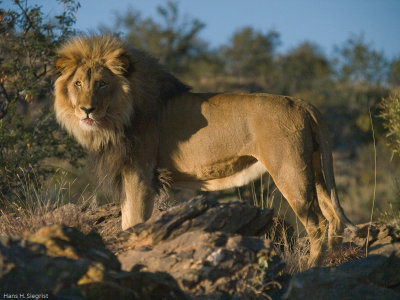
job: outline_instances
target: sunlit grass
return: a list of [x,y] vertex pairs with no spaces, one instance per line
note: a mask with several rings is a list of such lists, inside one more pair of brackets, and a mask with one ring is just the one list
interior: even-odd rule
[[54,224],[63,224],[69,226],[73,226],[84,232],[90,231],[90,222],[87,215],[84,211],[94,204],[94,194],[86,196],[86,188],[77,196],[73,191],[73,187],[76,183],[76,179],[71,181],[66,172],[58,170],[48,182],[44,183],[39,180],[37,175],[32,169],[30,172],[20,169],[17,177],[19,181],[18,188],[14,192],[13,202],[5,198],[0,199],[2,209],[0,211],[0,235],[13,236],[21,236],[28,232],[32,232],[43,226]]

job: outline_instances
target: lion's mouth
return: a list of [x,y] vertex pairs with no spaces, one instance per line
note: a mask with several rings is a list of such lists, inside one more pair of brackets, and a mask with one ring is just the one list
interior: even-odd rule
[[99,121],[91,118],[86,117],[88,118],[82,119],[80,120],[81,124],[85,126],[92,127],[90,128],[94,127],[99,126]]

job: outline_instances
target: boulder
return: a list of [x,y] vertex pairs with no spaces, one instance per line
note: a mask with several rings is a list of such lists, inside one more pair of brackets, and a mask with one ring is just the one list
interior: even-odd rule
[[169,274],[158,272],[152,273],[135,270],[129,272],[121,271],[119,263],[114,254],[107,250],[99,235],[95,233],[84,234],[73,228],[59,225],[53,225],[41,229],[35,233],[22,238],[4,237],[0,239],[0,290],[11,297],[23,294],[25,298],[32,298],[32,295],[43,298],[81,299],[186,299],[186,295],[181,290],[174,279]]
[[[389,225],[377,222],[357,225],[358,229],[356,233],[346,232],[344,242],[348,245],[355,245],[364,255],[368,254],[368,256],[341,264],[335,267],[310,269],[295,275],[291,280],[285,295],[284,299],[330,299],[334,300],[339,299],[400,299],[400,231]],[[364,249],[368,243],[368,252]]]
[[394,255],[388,256],[372,255],[367,257],[342,264],[337,267],[323,268],[313,268],[300,273],[293,277],[285,294],[284,299],[324,299],[328,300],[347,299],[400,299],[400,257]]
[[51,257],[46,254],[47,248],[43,245],[30,242],[26,240],[7,237],[0,238],[0,289],[3,294],[15,295],[16,294],[39,294],[48,295],[48,297],[70,295],[80,299],[84,298],[76,284],[85,274],[89,266],[89,262],[85,260],[67,258],[65,257]]
[[378,222],[373,222],[372,224],[368,223],[357,225],[358,229],[357,233],[347,231],[344,238],[344,242],[355,244],[357,246],[365,249],[367,238],[368,240],[368,249],[367,253],[370,255],[376,254],[377,255],[381,255],[390,256],[393,252],[400,257],[400,231],[390,225]]
[[224,203],[216,200],[199,197],[154,216],[146,222],[138,225],[119,235],[117,240],[120,244],[118,257],[124,270],[128,271],[138,269],[154,272],[159,271],[167,272],[175,278],[183,290],[191,295],[213,297],[217,297],[222,294],[240,295],[242,299],[254,299],[260,293],[265,292],[266,287],[270,288],[274,285],[264,285],[265,282],[272,282],[284,265],[275,252],[271,240],[254,237],[263,233],[272,225],[272,210],[263,210],[238,201]]
[[35,233],[29,235],[25,238],[30,242],[41,244],[45,246],[47,255],[53,257],[65,257],[73,259],[85,259],[92,262],[98,262],[105,266],[107,269],[114,270],[120,270],[120,263],[113,253],[105,247],[99,234],[93,231],[86,234],[84,234],[72,227],[56,225],[51,225],[40,229]]
[[[139,246],[154,246],[161,242],[172,240],[185,233],[193,231],[216,232],[220,232],[250,236],[259,236],[265,233],[273,224],[273,211],[269,209],[262,210],[257,207],[249,205],[240,201],[236,201],[222,202],[212,198],[206,198],[200,196],[192,199],[180,205],[173,207],[168,210],[152,216],[148,221],[137,225],[123,232],[119,235],[120,241],[124,242],[125,247],[137,248]],[[130,242],[126,243],[127,239]]]

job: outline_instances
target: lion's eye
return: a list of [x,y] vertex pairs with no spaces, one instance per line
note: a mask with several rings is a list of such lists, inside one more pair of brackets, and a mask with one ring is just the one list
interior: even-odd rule
[[79,80],[75,82],[75,86],[80,87],[81,87],[82,84],[81,81],[80,82]]
[[103,88],[103,87],[107,86],[107,82],[103,81],[100,81],[99,84],[99,88]]

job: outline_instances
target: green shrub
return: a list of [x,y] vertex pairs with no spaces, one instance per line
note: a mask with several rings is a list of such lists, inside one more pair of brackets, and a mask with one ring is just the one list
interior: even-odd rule
[[21,178],[27,174],[31,174],[41,181],[45,181],[51,173],[47,165],[43,162],[47,159],[52,158],[68,160],[72,165],[78,166],[84,151],[69,137],[57,125],[51,108],[52,104],[52,87],[55,76],[55,72],[52,67],[56,49],[61,42],[74,34],[72,27],[75,21],[75,14],[80,4],[73,0],[57,0],[63,8],[61,13],[53,19],[46,17],[38,5],[29,6],[27,1],[15,0],[11,9],[5,10],[0,8],[0,32],[2,37],[0,41],[0,186],[0,200],[14,201],[23,187]]
[[400,92],[393,92],[392,94],[382,100],[379,106],[382,110],[380,115],[384,120],[384,124],[383,124],[387,131],[386,135],[388,139],[390,145],[393,151],[393,155],[394,154],[400,155]]

